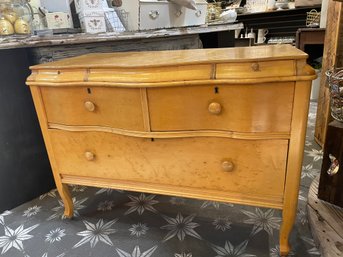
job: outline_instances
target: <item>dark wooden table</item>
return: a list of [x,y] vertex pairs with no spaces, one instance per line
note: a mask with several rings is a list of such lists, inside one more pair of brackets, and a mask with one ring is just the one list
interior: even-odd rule
[[319,45],[323,45],[324,44],[325,34],[325,28],[299,28],[296,33],[296,47],[304,51],[305,49],[305,45],[313,45],[315,44]]
[[318,194],[318,198],[326,201],[341,207],[343,207],[343,123],[335,120],[329,123],[326,136],[326,143],[325,141],[323,160],[320,178]]

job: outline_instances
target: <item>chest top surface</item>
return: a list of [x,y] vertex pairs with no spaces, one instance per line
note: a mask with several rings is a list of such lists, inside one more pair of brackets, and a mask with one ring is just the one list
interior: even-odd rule
[[88,68],[126,68],[149,67],[153,67],[201,64],[233,62],[267,61],[272,60],[285,60],[306,59],[308,55],[294,47],[289,45],[271,45],[269,46],[243,47],[231,48],[203,49],[180,50],[166,51],[154,51],[132,52],[100,53],[89,54],[49,63],[32,66],[31,70],[52,69]]
[[263,83],[278,80],[288,81],[309,80],[315,75],[314,70],[306,65],[307,54],[290,45],[271,45],[266,46],[231,48],[162,51],[105,53],[94,53],[30,67],[33,72],[26,82],[31,86],[93,86],[140,87],[197,85],[201,83],[209,84],[221,82],[229,84],[254,83]]

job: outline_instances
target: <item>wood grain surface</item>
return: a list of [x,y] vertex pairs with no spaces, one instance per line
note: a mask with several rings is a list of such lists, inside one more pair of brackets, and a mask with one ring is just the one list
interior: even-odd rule
[[326,134],[328,123],[332,120],[330,112],[330,94],[325,73],[327,70],[331,69],[337,65],[343,65],[343,57],[342,53],[343,43],[343,13],[342,2],[334,1],[329,1],[328,10],[327,14],[329,18],[327,21],[325,36],[324,48],[323,55],[326,58],[323,58],[321,79],[320,83],[320,87],[318,101],[318,107],[316,116],[315,133],[315,139],[317,143],[323,147],[325,142]]
[[308,112],[311,87],[310,81],[307,82],[301,81],[296,83],[294,94],[294,103],[292,112],[291,135],[288,152],[287,165],[287,174],[285,184],[283,214],[283,222],[280,231],[280,251],[282,256],[287,256],[291,248],[288,240],[295,221],[297,206],[301,174],[305,140],[307,124]]
[[[185,130],[204,130],[209,129],[224,130],[238,132],[269,132],[290,133],[291,111],[293,107],[294,87],[294,83],[279,83],[275,82],[256,85],[230,85],[204,86],[182,87],[154,88],[148,89],[148,99],[152,131]],[[208,110],[209,106],[214,103],[221,105],[221,111],[217,114],[213,114]]]
[[[144,124],[140,90],[138,89],[117,88],[113,89],[104,87],[90,88],[85,87],[73,88],[72,87],[66,88],[40,87],[47,118],[49,123],[54,123],[72,125],[89,125],[109,127],[113,127],[121,129],[144,131]],[[89,111],[84,103],[91,103],[95,106],[93,111]]]
[[255,205],[265,207],[281,208],[283,212],[283,222],[280,233],[280,247],[282,256],[286,256],[290,249],[288,239],[295,220],[305,136],[311,81],[315,76],[314,70],[305,63],[307,55],[291,46],[278,45],[246,48],[99,54],[88,55],[32,67],[33,72],[27,83],[31,86],[50,158],[52,159],[55,178],[66,205],[66,215],[72,216],[71,196],[64,189],[65,183],[115,188],[173,195]]
[[329,203],[325,201],[318,199],[317,195],[318,191],[319,177],[315,178],[311,185],[308,196],[308,215],[311,228],[315,241],[321,251],[323,257],[343,257],[343,209]]
[[[30,70],[46,70],[65,69],[90,68],[98,69],[101,68],[134,68],[170,66],[182,66],[196,64],[202,64],[225,63],[236,62],[241,63],[255,61],[285,60],[306,59],[308,55],[293,46],[287,45],[277,45],[263,46],[228,48],[204,49],[177,50],[173,51],[158,51],[111,53],[93,54],[89,54],[49,63],[32,66]],[[293,62],[289,60],[290,66],[288,69],[294,70]]]
[[[253,195],[267,195],[282,198],[288,145],[288,140],[262,140],[250,141],[218,138],[158,139],[135,138],[99,132],[65,132],[51,129],[49,132],[59,173],[68,175],[114,179],[175,186],[182,188],[187,187],[220,191],[245,193]],[[222,163],[227,160],[234,164],[234,169],[229,173],[222,168]],[[92,153],[96,156],[93,161],[88,161],[85,155],[86,151]]]

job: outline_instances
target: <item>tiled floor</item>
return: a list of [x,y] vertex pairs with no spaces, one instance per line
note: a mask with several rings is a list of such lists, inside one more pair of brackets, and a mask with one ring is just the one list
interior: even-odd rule
[[[254,256],[263,257],[269,256],[274,257],[279,256],[278,236],[281,219],[281,212],[276,210],[172,197],[102,189],[73,186],[72,191],[77,216],[72,220],[60,219],[63,212],[63,206],[55,190],[51,192],[12,210],[0,214],[0,255],[5,257],[60,257],[64,256],[123,257],[250,257]],[[306,214],[306,199],[311,181],[319,172],[321,164],[322,153],[313,140],[313,134],[316,104],[311,103],[308,128],[297,219],[291,239],[293,249],[290,255],[301,257],[320,256],[312,238]]]

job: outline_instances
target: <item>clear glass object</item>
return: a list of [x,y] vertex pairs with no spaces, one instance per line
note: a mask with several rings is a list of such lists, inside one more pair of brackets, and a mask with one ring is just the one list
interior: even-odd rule
[[26,35],[25,36],[31,35],[32,31],[32,20],[33,14],[32,9],[27,0],[0,0],[0,36]]

